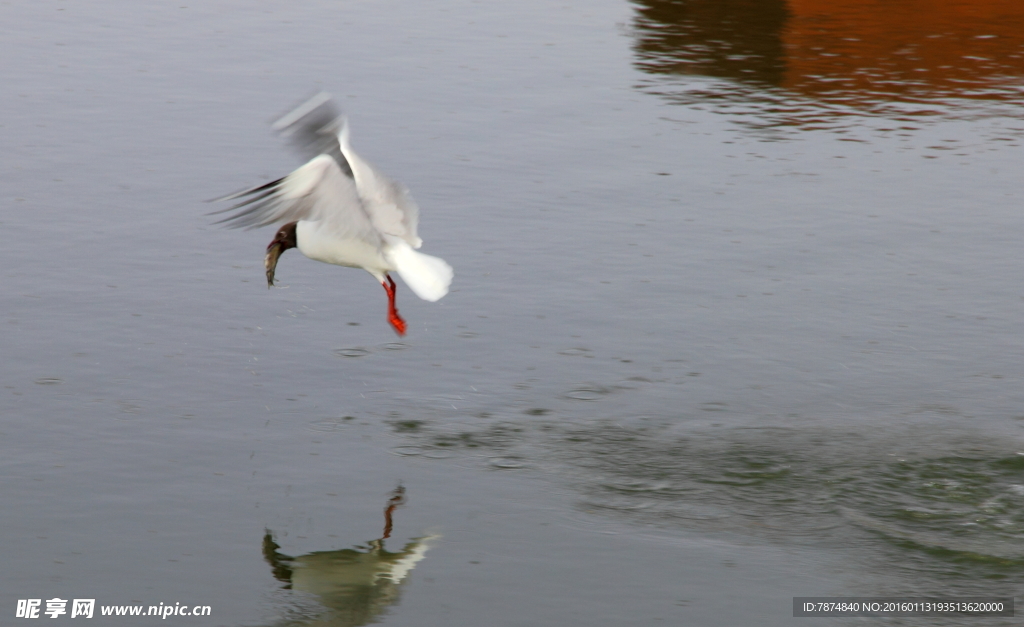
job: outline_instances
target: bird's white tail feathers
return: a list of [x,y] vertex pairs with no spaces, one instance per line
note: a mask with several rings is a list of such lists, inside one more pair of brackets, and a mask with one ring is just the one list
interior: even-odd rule
[[438,300],[448,293],[448,289],[454,274],[453,269],[444,260],[415,251],[405,240],[399,240],[392,243],[388,254],[391,263],[403,280],[416,295],[422,299],[433,302]]
[[338,134],[339,143],[343,152],[350,150],[350,134],[347,116],[341,116],[341,128]]

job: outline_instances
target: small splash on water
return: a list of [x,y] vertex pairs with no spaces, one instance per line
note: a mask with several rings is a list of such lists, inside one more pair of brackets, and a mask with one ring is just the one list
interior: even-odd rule
[[580,386],[565,393],[563,396],[568,399],[583,401],[597,401],[611,393],[611,389],[606,387],[593,385],[594,386]]
[[341,348],[334,351],[335,355],[346,358],[353,358],[362,357],[371,354],[371,350],[361,347],[353,347],[349,348]]
[[454,451],[441,449],[429,446],[408,445],[391,448],[392,453],[399,456],[412,457],[421,457],[429,459],[446,459],[455,455]]
[[391,448],[391,452],[396,455],[401,456],[419,456],[423,455],[425,449],[422,446],[410,445]]
[[558,351],[558,354],[565,356],[576,357],[593,357],[590,349],[581,347],[574,347]]
[[522,459],[514,457],[493,457],[488,460],[488,466],[495,469],[505,470],[516,469],[521,469],[526,465]]

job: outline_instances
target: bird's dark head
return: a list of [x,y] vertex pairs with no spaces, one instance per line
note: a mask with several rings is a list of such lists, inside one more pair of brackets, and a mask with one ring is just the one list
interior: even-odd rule
[[297,247],[296,230],[297,222],[291,222],[281,227],[277,232],[274,238],[267,247],[265,259],[266,276],[268,283],[268,288],[273,286],[277,262],[280,256],[285,250]]

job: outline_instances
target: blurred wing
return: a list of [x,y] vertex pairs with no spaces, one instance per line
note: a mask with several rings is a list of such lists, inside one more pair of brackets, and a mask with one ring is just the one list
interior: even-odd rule
[[343,123],[340,115],[329,94],[322,92],[315,95],[273,123],[272,128],[287,140],[303,159],[308,161],[321,154],[328,154],[336,159],[344,173],[351,175],[349,167],[339,149],[338,133]]
[[352,171],[357,191],[365,206],[373,225],[382,233],[401,238],[415,248],[419,248],[423,242],[417,235],[419,208],[404,185],[389,178],[355,153],[350,146],[348,126],[346,121],[338,137],[342,154]]
[[271,224],[301,220],[319,221],[341,239],[358,239],[380,247],[382,243],[381,235],[374,226],[356,190],[354,181],[343,173],[336,160],[327,155],[320,155],[287,176],[267,184],[216,200],[245,199],[235,205],[216,213],[240,210],[216,223],[233,228],[257,228]]

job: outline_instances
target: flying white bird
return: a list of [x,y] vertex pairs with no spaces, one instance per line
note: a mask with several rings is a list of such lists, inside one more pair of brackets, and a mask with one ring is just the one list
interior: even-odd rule
[[418,297],[435,302],[447,294],[454,272],[444,260],[417,252],[423,242],[417,235],[418,207],[404,185],[387,177],[355,153],[350,146],[347,120],[338,114],[329,95],[320,93],[274,123],[273,128],[291,138],[293,144],[310,160],[289,175],[269,183],[214,200],[243,199],[238,204],[215,213],[240,210],[218,222],[233,228],[254,228],[285,222],[267,248],[265,262],[268,287],[273,286],[278,257],[287,249],[297,248],[308,258],[327,263],[365,269],[382,284],[388,296],[388,321],[399,335],[405,335],[407,323],[399,316],[395,303],[396,284],[388,273],[395,270]]

